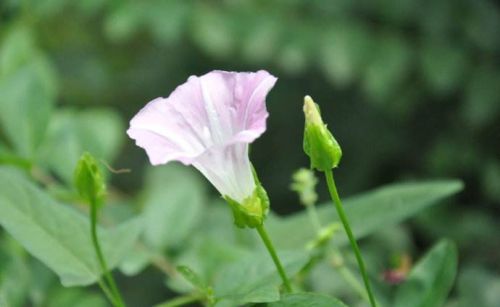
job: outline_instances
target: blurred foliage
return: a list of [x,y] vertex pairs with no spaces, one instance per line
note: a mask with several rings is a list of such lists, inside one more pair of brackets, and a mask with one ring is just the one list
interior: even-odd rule
[[[0,5],[0,162],[17,168],[1,169],[2,204],[11,202],[0,216],[37,217],[24,227],[4,228],[12,234],[25,235],[48,221],[31,199],[41,193],[49,206],[66,208],[65,203],[79,204],[70,185],[77,159],[86,149],[111,168],[132,168],[132,173],[119,172],[109,177],[112,187],[103,223],[108,226],[117,225],[141,211],[147,221],[139,241],[119,268],[152,292],[147,295],[121,279],[128,301],[141,305],[157,303],[173,293],[156,284],[164,279],[145,269],[151,262],[171,276],[165,283],[176,293],[189,293],[194,288],[165,262],[165,257],[177,264],[188,265],[209,287],[225,263],[233,263],[258,245],[249,233],[230,229],[231,221],[228,209],[213,201],[196,175],[176,168],[148,170],[143,177],[146,156],[125,138],[126,121],[150,99],[166,95],[191,74],[201,74],[213,69],[240,70],[268,69],[280,78],[267,103],[271,114],[267,133],[252,147],[252,159],[271,198],[271,208],[281,213],[301,210],[296,196],[288,191],[292,171],[308,164],[302,150],[303,117],[301,109],[303,95],[310,93],[321,106],[325,122],[330,124],[345,153],[337,175],[341,194],[348,195],[394,181],[452,176],[464,180],[465,191],[442,207],[430,208],[402,227],[372,228],[364,234],[372,234],[362,244],[379,295],[391,302],[396,289],[377,277],[391,266],[390,257],[407,253],[418,260],[437,238],[445,236],[457,243],[459,258],[458,279],[448,306],[495,306],[499,300],[500,246],[498,242],[500,205],[500,7],[491,0],[390,1],[302,0],[255,1],[209,1],[1,0]],[[106,306],[93,289],[62,288],[54,275],[2,232],[0,243],[0,299],[18,307],[28,301],[37,306],[64,306],[77,299],[84,306]],[[327,260],[319,265],[306,285],[315,290],[334,295],[349,303],[358,303],[357,295],[339,281],[331,281],[336,272]],[[390,202],[380,198],[359,212],[359,226],[383,225],[384,220],[372,217],[373,224],[362,222],[381,206],[380,214],[394,213],[394,224],[429,205],[423,200],[413,211],[403,206],[393,213]],[[45,249],[28,249],[41,260],[48,258]],[[66,209],[53,209],[53,218],[66,219]],[[275,295],[265,288],[252,294],[255,298]],[[405,205],[398,195],[390,199],[395,204]],[[441,256],[434,249],[424,258]],[[306,215],[298,218],[305,228]],[[11,191],[26,190],[20,197]],[[63,239],[77,246],[79,240]],[[318,194],[326,196],[324,184]],[[283,299],[300,302],[301,297]],[[432,198],[426,188],[423,195]],[[343,241],[339,234],[333,241]]]

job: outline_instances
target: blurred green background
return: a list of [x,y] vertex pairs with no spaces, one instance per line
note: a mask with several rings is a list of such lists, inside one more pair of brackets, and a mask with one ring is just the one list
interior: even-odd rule
[[[58,151],[40,149],[36,154],[60,157],[53,169],[55,178],[69,179],[75,160],[67,159],[68,155],[79,155],[81,149],[61,127],[69,125],[78,130],[78,137],[116,143],[116,152],[100,153],[113,168],[130,168],[133,172],[113,176],[113,186],[126,194],[132,194],[142,186],[143,170],[148,162],[145,153],[125,137],[126,122],[147,102],[159,96],[166,96],[190,75],[200,75],[214,69],[242,71],[268,70],[280,79],[267,99],[270,115],[267,133],[252,146],[252,159],[271,198],[273,209],[282,214],[301,210],[296,195],[289,190],[290,177],[295,169],[309,164],[302,150],[303,115],[301,110],[303,96],[309,93],[321,106],[323,115],[343,149],[344,157],[336,174],[341,194],[347,196],[390,182],[435,178],[459,178],[465,182],[465,191],[446,204],[426,211],[399,228],[415,243],[417,256],[439,237],[449,237],[459,245],[460,268],[456,290],[474,293],[482,301],[475,306],[492,306],[500,300],[500,228],[500,11],[498,3],[486,0],[445,0],[433,1],[401,0],[351,1],[345,0],[205,1],[1,0],[0,5],[0,116],[4,122],[18,122],[17,129],[1,128],[1,153],[13,146],[27,158],[34,155],[34,148],[23,148],[9,137],[40,139],[36,133],[48,123],[36,119],[38,114],[57,108],[57,123],[51,123],[48,132]],[[89,127],[100,118],[108,119],[105,125]],[[327,200],[325,187],[320,185],[320,199]],[[20,66],[23,72],[16,78],[8,78]],[[18,101],[18,107],[12,108],[6,99]]]

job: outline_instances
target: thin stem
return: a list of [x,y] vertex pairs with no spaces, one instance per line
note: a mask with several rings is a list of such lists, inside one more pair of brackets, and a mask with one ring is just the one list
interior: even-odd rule
[[368,295],[367,296],[367,292],[363,286],[349,269],[344,265],[343,265],[338,268],[337,268],[339,272],[345,281],[358,293],[360,297],[366,300],[370,299]]
[[97,206],[95,203],[90,205],[91,209],[91,236],[93,245],[96,252],[97,257],[105,278],[110,288],[110,291],[114,297],[113,304],[118,307],[124,307],[125,305],[119,291],[113,278],[108,269],[98,240],[97,233]]
[[337,190],[333,176],[332,170],[325,171],[325,175],[329,191],[332,199],[349,240],[357,261],[370,301],[371,305],[374,307],[377,305],[376,304],[371,288],[366,270],[359,248],[353,234],[346,216],[339,196]]
[[316,206],[313,204],[311,204],[306,206],[306,209],[309,216],[309,218],[317,234],[318,233],[321,231],[321,223],[319,217],[317,213]]
[[116,300],[113,294],[103,280],[99,279],[98,282],[98,284],[101,289],[110,302],[112,302],[113,305],[117,305]]
[[275,265],[282,280],[286,290],[289,293],[293,292],[292,291],[291,285],[287,276],[279,259],[272,243],[263,225],[262,225],[255,227],[258,232],[269,253],[270,254]]

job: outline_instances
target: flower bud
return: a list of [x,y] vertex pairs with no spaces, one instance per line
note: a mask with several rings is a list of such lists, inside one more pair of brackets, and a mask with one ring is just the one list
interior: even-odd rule
[[342,154],[341,148],[322,120],[319,108],[314,102],[310,96],[305,96],[304,101],[305,126],[304,133],[304,140],[303,147],[305,152],[310,158],[311,164],[311,168],[315,168],[320,171],[325,171],[337,167],[340,161]]
[[74,174],[74,183],[77,190],[81,197],[88,203],[93,206],[100,206],[103,202],[106,190],[104,178],[94,157],[86,151],[81,157],[77,164]]

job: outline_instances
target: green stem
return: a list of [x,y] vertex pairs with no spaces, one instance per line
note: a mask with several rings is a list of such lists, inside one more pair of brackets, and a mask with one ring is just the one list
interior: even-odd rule
[[114,305],[117,305],[116,300],[113,294],[103,280],[99,279],[98,282],[98,284],[101,289],[109,301]]
[[258,232],[269,253],[270,254],[275,265],[282,280],[286,290],[289,293],[293,292],[292,291],[291,285],[287,276],[279,259],[272,243],[263,225],[262,225],[255,227]]
[[337,190],[333,176],[332,170],[325,171],[325,175],[329,191],[332,199],[335,206],[340,219],[343,225],[355,255],[365,286],[366,290],[368,294],[371,305],[374,307],[377,305],[376,304],[371,288],[366,270],[359,248],[353,234],[346,216],[339,196]]
[[119,291],[113,278],[108,269],[98,240],[97,233],[97,205],[94,203],[90,205],[91,209],[91,236],[93,245],[96,252],[97,257],[105,278],[110,288],[110,291],[114,298],[112,302],[115,306],[120,307],[124,307],[125,305]]
[[319,217],[317,213],[316,206],[313,204],[311,204],[306,206],[306,209],[309,216],[309,218],[317,234],[321,231],[321,223]]

